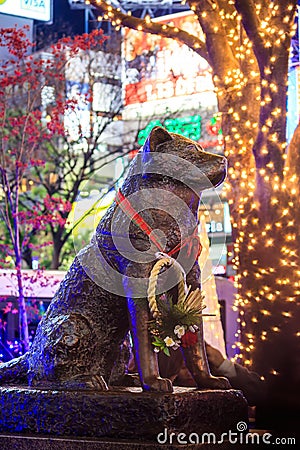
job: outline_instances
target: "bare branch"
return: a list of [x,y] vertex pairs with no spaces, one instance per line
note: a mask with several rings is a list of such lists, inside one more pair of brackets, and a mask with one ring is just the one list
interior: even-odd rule
[[134,17],[128,14],[123,14],[119,9],[114,8],[105,1],[91,0],[90,4],[94,6],[105,15],[103,16],[119,27],[121,25],[136,30],[142,30],[149,33],[175,39],[185,44],[209,62],[209,56],[207,50],[205,41],[183,30],[179,30],[179,29],[166,24],[162,24],[146,19],[142,19]]
[[269,61],[269,52],[265,45],[264,41],[260,34],[260,24],[256,13],[255,2],[252,0],[235,0],[235,6],[238,12],[241,16],[242,23],[247,34],[253,45],[253,49],[257,59],[262,74],[265,66]]
[[[195,9],[200,24],[205,34],[207,48],[209,55],[209,61],[215,74],[222,79],[228,75],[228,72],[238,68],[238,63],[233,53],[233,49],[229,42],[225,27],[221,17],[221,12],[217,2],[210,0],[193,0],[188,3]],[[226,6],[227,10],[230,6]]]

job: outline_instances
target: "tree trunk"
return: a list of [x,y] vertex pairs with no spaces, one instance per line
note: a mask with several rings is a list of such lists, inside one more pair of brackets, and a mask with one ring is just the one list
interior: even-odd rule
[[60,256],[61,246],[55,245],[54,243],[53,248],[52,258],[51,265],[51,269],[54,270],[58,270],[60,263]]
[[52,232],[53,242],[53,249],[51,265],[51,269],[55,270],[59,270],[58,269],[60,265],[60,256],[62,248],[64,244],[63,237],[63,230],[60,226],[55,232]]
[[18,292],[19,314],[19,328],[20,342],[22,346],[22,353],[28,352],[29,348],[29,340],[28,325],[26,308],[26,304],[24,296],[23,287],[22,275],[21,266],[21,258],[18,258],[16,262],[16,271],[18,287]]
[[[298,388],[300,376],[299,302],[300,294],[300,275],[299,264],[300,246],[298,241],[300,217],[299,189],[296,180],[300,168],[295,166],[299,159],[299,135],[292,143],[285,168],[286,93],[289,39],[285,41],[268,51],[261,49],[261,55],[257,54],[257,65],[241,61],[240,69],[242,73],[239,79],[251,81],[240,85],[239,96],[232,83],[220,77],[215,78],[218,96],[219,109],[222,115],[222,126],[225,142],[225,153],[229,162],[229,168],[227,192],[232,219],[235,255],[236,283],[238,290],[237,302],[240,312],[240,338],[238,343],[240,362],[247,365],[266,379],[267,396],[259,410],[264,412],[264,425],[269,427],[283,426],[292,430],[299,415],[300,403]],[[215,57],[214,74],[222,73],[223,60],[230,60],[224,52],[222,58]],[[280,407],[286,416],[286,422],[281,418],[281,425],[277,421]],[[281,63],[272,65],[272,58]],[[249,59],[256,60],[250,52]]]
[[28,326],[26,306],[23,289],[22,270],[21,271],[22,257],[22,251],[20,242],[19,201],[19,184],[20,180],[19,175],[19,169],[20,168],[16,167],[16,174],[17,186],[15,192],[15,202],[13,205],[13,200],[10,192],[9,194],[10,198],[9,199],[11,205],[13,220],[13,232],[12,237],[14,248],[15,259],[15,263],[18,287],[19,300],[19,333],[20,341],[22,348],[22,353],[28,352],[29,348],[29,339]]

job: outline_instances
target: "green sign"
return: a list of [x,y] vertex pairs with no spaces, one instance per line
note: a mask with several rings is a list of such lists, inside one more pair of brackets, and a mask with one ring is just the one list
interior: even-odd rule
[[138,144],[143,145],[147,137],[152,129],[156,126],[162,126],[170,132],[177,133],[193,140],[199,141],[201,134],[201,115],[196,115],[194,116],[188,116],[180,118],[166,119],[162,122],[159,120],[154,120],[149,123],[144,129],[139,131],[138,136]]

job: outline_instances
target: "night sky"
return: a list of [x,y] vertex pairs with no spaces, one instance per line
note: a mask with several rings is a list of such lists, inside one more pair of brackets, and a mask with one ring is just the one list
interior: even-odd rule
[[85,18],[84,10],[71,10],[68,0],[53,0],[53,23],[50,25],[42,22],[36,23],[36,35],[37,49],[41,49],[46,45],[55,42],[60,38],[64,36],[70,36],[83,33],[84,31],[84,16]]
[[54,0],[54,13],[53,22],[55,23],[59,22],[64,22],[69,24],[72,29],[72,33],[76,34],[80,33],[84,31],[84,10],[71,10],[68,0]]

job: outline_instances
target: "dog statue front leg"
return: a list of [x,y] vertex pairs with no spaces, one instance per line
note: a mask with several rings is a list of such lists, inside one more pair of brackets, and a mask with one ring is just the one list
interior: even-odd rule
[[[193,345],[183,348],[183,354],[187,368],[188,368],[198,388],[223,389],[230,389],[231,387],[229,381],[223,377],[215,377],[211,375],[207,359],[204,339],[203,322],[202,317],[197,324],[199,328],[197,335],[198,341]],[[200,268],[197,260],[187,275],[187,285],[191,287],[191,291],[200,288],[199,279],[200,281]]]
[[148,329],[148,323],[150,318],[148,305],[146,299],[135,299],[127,298],[130,322],[130,328],[133,340],[133,347],[138,371],[142,387],[144,391],[173,392],[172,384],[170,380],[159,376],[157,357],[152,347],[150,335]]
[[226,378],[222,377],[216,377],[211,375],[208,363],[206,354],[204,341],[203,336],[203,324],[202,319],[200,325],[199,323],[198,341],[197,343],[188,347],[183,348],[183,352],[186,365],[199,388],[220,389],[230,389],[231,387],[229,382]]

